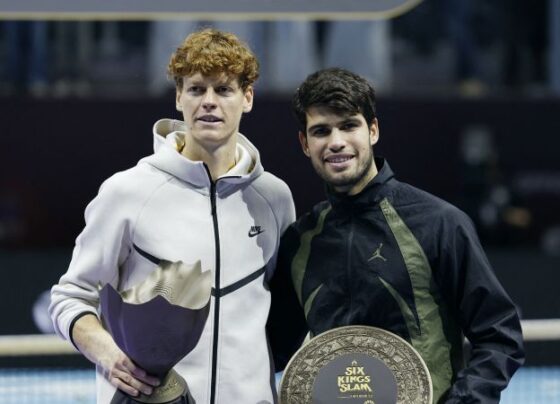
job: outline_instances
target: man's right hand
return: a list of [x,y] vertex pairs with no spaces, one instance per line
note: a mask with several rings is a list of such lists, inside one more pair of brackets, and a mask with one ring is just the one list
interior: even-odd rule
[[98,319],[94,314],[86,315],[77,320],[72,330],[72,337],[74,342],[80,351],[85,356],[91,361],[102,368],[104,377],[114,386],[131,396],[136,396],[141,392],[147,395],[151,394],[154,386],[158,386],[161,382],[156,378],[147,374],[145,370],[137,366],[116,344],[111,336],[101,325]]

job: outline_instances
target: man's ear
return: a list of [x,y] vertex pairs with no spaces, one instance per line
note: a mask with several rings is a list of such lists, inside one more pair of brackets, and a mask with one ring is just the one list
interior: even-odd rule
[[182,111],[182,107],[180,99],[181,98],[182,88],[181,90],[178,86],[176,89],[176,107],[177,111],[181,112]]
[[248,86],[244,93],[243,110],[244,113],[248,113],[252,110],[254,95],[254,90],[252,86]]
[[304,154],[308,157],[310,157],[308,143],[306,134],[301,131],[298,132],[298,137]]
[[374,119],[371,126],[370,127],[370,145],[372,146],[376,144],[378,142],[379,138],[379,129],[378,122],[377,118],[374,118]]

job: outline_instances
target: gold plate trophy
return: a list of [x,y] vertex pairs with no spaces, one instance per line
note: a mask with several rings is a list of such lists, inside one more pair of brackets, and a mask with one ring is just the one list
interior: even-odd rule
[[202,272],[200,260],[191,266],[178,262],[161,261],[157,268],[140,284],[130,289],[119,293],[109,283],[100,290],[101,316],[106,329],[110,332],[118,346],[140,367],[161,380],[161,385],[155,388],[152,394],[148,396],[141,394],[133,398],[118,389],[110,404],[149,403],[186,403],[191,404],[195,402],[189,392],[187,382],[172,367],[194,349],[199,340],[209,313],[212,278],[211,271]]
[[317,336],[301,347],[291,359],[285,370],[281,381],[279,395],[281,404],[432,404],[432,385],[429,372],[422,358],[410,344],[400,337],[383,329],[366,326],[347,326],[330,330]]

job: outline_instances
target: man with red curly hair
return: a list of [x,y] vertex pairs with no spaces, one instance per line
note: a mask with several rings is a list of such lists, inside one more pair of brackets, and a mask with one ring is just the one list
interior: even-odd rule
[[130,396],[149,395],[160,381],[133,362],[119,347],[99,319],[99,286],[110,285],[118,291],[125,291],[144,281],[161,262],[200,264],[203,271],[211,270],[213,281],[209,315],[197,346],[179,362],[175,369],[186,381],[195,403],[275,403],[274,375],[270,360],[265,328],[270,302],[267,282],[275,263],[280,236],[295,217],[292,196],[286,184],[263,169],[257,149],[239,131],[241,116],[253,108],[253,84],[258,77],[258,62],[251,50],[234,35],[206,28],[188,36],[171,58],[168,69],[176,84],[176,107],[183,115],[183,121],[164,119],[154,125],[154,154],[143,159],[133,168],[114,175],[104,182],[98,195],[86,209],[86,226],[78,238],[68,271],[53,288],[50,310],[57,333],[73,343],[86,357],[97,365],[98,403],[110,403],[118,389]]

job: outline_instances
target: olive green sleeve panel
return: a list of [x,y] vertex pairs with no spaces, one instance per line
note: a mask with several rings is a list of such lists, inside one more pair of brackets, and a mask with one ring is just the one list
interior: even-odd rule
[[319,213],[319,214],[316,226],[313,228],[302,233],[300,239],[300,245],[291,263],[291,273],[294,286],[298,299],[301,305],[304,305],[302,296],[303,290],[303,282],[305,273],[311,250],[311,245],[313,238],[322,232],[325,219],[326,216],[332,207],[328,206]]
[[[419,352],[425,361],[431,373],[434,390],[434,403],[451,387],[453,372],[451,362],[451,344],[447,339],[444,329],[444,320],[441,315],[438,293],[432,277],[432,271],[427,258],[419,242],[386,197],[380,204],[382,212],[396,240],[411,281],[415,308],[418,314],[420,334],[411,334],[411,343]],[[408,325],[409,330],[414,329],[414,325]],[[409,318],[404,316],[408,323]]]
[[313,301],[323,285],[324,284],[321,284],[311,293],[305,303],[304,308],[304,313],[306,320],[308,317],[308,315],[311,308],[313,304]]

